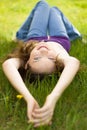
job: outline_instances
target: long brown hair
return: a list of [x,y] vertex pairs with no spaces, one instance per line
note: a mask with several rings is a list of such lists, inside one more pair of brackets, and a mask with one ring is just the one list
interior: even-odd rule
[[29,40],[31,41],[24,42],[20,41],[19,43],[18,41],[18,47],[17,47],[9,54],[8,55],[6,59],[13,58],[19,58],[23,60],[25,65],[30,56],[30,54],[33,49],[39,42],[36,40]]
[[[27,62],[30,56],[30,54],[33,49],[33,48],[40,42],[36,40],[30,40],[26,42],[20,42],[18,43],[18,47],[13,50],[7,57],[6,59],[13,58],[18,58],[22,59],[23,63],[24,61],[24,65],[23,65],[24,67]],[[64,67],[62,63],[58,58],[58,57],[57,55],[55,63],[56,65],[57,72],[61,72],[63,68]],[[24,68],[25,67],[21,68],[20,67],[19,71],[23,79],[25,79],[25,78],[27,74],[27,71],[29,74],[29,67],[26,71]]]

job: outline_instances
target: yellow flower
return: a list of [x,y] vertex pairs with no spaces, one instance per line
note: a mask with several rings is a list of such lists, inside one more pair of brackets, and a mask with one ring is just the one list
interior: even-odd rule
[[22,99],[24,97],[22,95],[18,95],[16,96],[18,99]]

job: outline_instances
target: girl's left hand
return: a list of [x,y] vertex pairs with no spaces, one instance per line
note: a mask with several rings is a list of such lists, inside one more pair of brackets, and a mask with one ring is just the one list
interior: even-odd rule
[[36,108],[32,114],[33,118],[34,127],[37,127],[43,125],[51,125],[52,121],[53,114],[55,106],[55,102],[50,95],[48,96],[47,96],[44,106],[41,108],[37,109]]

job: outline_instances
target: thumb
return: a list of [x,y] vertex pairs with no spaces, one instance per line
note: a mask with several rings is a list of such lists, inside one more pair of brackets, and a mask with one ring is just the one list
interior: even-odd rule
[[28,119],[30,120],[34,119],[32,117],[33,108],[32,107],[28,107],[27,112]]

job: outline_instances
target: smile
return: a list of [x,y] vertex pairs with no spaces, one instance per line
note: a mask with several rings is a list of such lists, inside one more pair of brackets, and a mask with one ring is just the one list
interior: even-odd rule
[[40,46],[38,49],[38,50],[42,48],[44,48],[48,50],[49,49],[45,46]]

